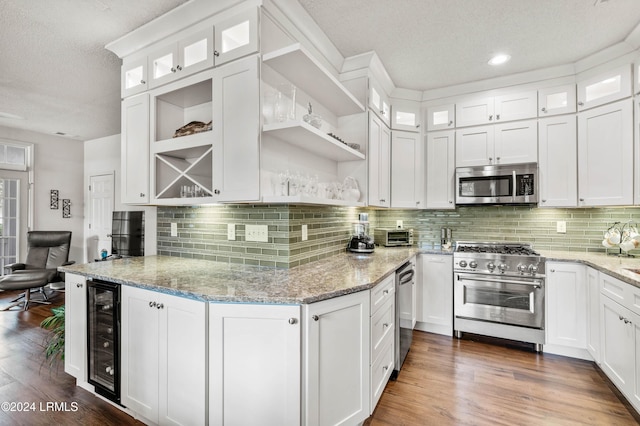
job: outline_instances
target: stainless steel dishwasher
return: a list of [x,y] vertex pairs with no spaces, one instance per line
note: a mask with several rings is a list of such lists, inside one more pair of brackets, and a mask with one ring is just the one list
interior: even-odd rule
[[413,320],[414,315],[413,310],[415,305],[413,299],[415,293],[414,289],[415,283],[415,266],[413,261],[409,261],[399,268],[396,272],[395,278],[396,282],[395,339],[395,367],[391,378],[396,378],[404,362],[412,342]]

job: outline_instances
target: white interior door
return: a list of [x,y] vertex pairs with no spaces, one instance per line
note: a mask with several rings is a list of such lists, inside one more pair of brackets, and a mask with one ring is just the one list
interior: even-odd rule
[[96,259],[100,257],[100,253],[104,248],[111,255],[111,247],[112,215],[114,208],[114,174],[108,174],[90,176],[89,197],[90,200],[88,248],[88,260]]

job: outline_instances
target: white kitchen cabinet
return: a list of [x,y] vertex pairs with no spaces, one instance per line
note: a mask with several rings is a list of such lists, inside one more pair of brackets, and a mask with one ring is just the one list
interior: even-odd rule
[[416,305],[417,320],[416,329],[423,331],[451,336],[453,332],[453,260],[451,255],[436,255],[422,254],[418,256],[417,273],[417,280]]
[[631,66],[628,64],[621,67],[613,69],[598,75],[579,80],[577,84],[577,99],[578,111],[582,111],[622,99],[632,95],[632,89]]
[[590,267],[586,267],[587,304],[587,349],[592,358],[596,363],[600,364],[600,334],[601,325],[599,272],[595,269]]
[[579,207],[627,205],[633,204],[633,181],[634,175],[633,168],[634,162],[633,153],[633,124],[632,101],[629,99],[580,112],[578,116],[578,175]]
[[370,111],[373,111],[388,128],[391,124],[391,110],[389,97],[384,90],[381,84],[379,84],[375,78],[371,77],[369,79],[369,90],[368,103]]
[[482,126],[460,129],[456,130],[456,166],[461,167],[504,164],[513,164],[531,162],[537,162],[537,122],[532,120],[509,123],[503,123],[492,126]]
[[65,275],[65,322],[64,369],[65,372],[76,378],[77,384],[87,382],[87,307],[86,280],[84,276],[67,273]]
[[436,106],[427,108],[427,131],[452,129],[455,128],[455,104],[445,104],[447,105]]
[[588,292],[585,265],[562,262],[546,262],[547,273],[546,286],[546,322],[545,326],[546,334],[546,341],[543,351],[585,359],[592,359],[587,351],[587,290]]
[[419,133],[402,131],[393,131],[391,139],[391,191],[390,195],[392,208],[422,208],[424,205],[424,160],[423,145]]
[[539,117],[547,117],[556,115],[576,112],[576,86],[574,83],[563,85],[545,88],[538,90],[538,113]]
[[400,130],[414,132],[419,132],[420,128],[420,106],[418,102],[402,100],[394,100],[391,109],[391,128],[394,130]]
[[176,42],[169,43],[152,52],[148,55],[149,83],[149,88],[154,88],[167,83],[187,76],[213,66],[213,28],[209,27],[192,34],[190,34]]
[[145,204],[149,202],[149,187],[150,183],[149,164],[149,95],[145,93],[122,100],[121,123],[122,130],[121,139],[121,201],[126,204]]
[[213,51],[215,66],[219,66],[226,63],[257,52],[259,48],[259,9],[251,7],[247,10],[222,21],[215,23],[214,30],[214,51]]
[[305,402],[303,423],[308,426],[325,425],[349,425],[362,423],[370,415],[370,298],[368,290],[355,293],[303,306],[304,349],[303,354],[304,388]]
[[143,56],[132,59],[127,58],[123,62],[121,73],[121,97],[124,98],[146,91],[149,87],[148,82],[148,74],[147,57]]
[[426,209],[455,209],[455,131],[449,130],[447,131],[431,132],[427,134],[426,139]]
[[482,97],[463,100],[455,104],[456,127],[462,127],[525,119],[537,117],[537,91],[528,91],[526,92],[513,93],[492,97]]
[[370,341],[371,345],[370,356],[370,383],[371,387],[370,398],[370,414],[374,411],[377,404],[394,369],[395,345],[395,308],[395,275],[391,275],[378,284],[371,290],[370,323]]
[[209,309],[209,425],[299,425],[301,421],[301,307],[296,305],[238,304],[227,304],[211,303]]
[[578,199],[578,181],[576,119],[575,115],[564,115],[540,119],[538,123],[539,128],[538,135],[539,163],[538,161],[540,194],[539,201],[539,207],[576,207]]
[[121,384],[121,401],[123,405],[137,414],[156,424],[205,424],[206,420],[206,313],[207,307],[205,302],[165,294],[129,286],[121,287],[121,363],[122,367]]
[[382,207],[389,207],[391,202],[390,186],[391,160],[390,156],[391,134],[389,129],[377,115],[369,113],[369,139],[368,162],[368,202],[369,206]]

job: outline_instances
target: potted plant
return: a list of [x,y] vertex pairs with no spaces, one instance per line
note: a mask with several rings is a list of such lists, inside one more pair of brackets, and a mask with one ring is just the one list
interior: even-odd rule
[[58,367],[60,361],[64,361],[65,327],[65,305],[58,307],[51,308],[53,315],[44,319],[40,325],[42,328],[51,331],[45,339],[45,359],[43,360],[43,364],[46,362],[49,366],[50,371],[54,367]]

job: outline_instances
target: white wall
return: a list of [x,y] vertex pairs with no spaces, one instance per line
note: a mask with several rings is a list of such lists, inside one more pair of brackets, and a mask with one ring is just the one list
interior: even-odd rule
[[[121,139],[119,134],[84,142],[84,199],[89,200],[89,193],[88,189],[91,176],[111,173],[115,174],[115,188],[114,211],[135,211],[140,210],[145,211],[145,255],[156,255],[157,245],[156,225],[157,221],[157,208],[152,206],[133,206],[121,204],[121,166],[120,149]],[[92,261],[97,255],[95,244],[96,235],[88,228],[89,206],[86,202],[84,214],[85,218],[84,225],[84,250],[86,254],[85,261]]]
[[[0,138],[34,144],[33,230],[67,230],[72,232],[72,239],[69,259],[78,262],[82,261],[84,251],[83,247],[84,199],[82,184],[83,170],[83,143],[62,137],[0,126]],[[58,189],[60,199],[71,199],[71,218],[62,218],[62,204],[60,200],[59,209],[50,209],[50,189]],[[24,260],[27,247],[22,247],[20,260]]]

